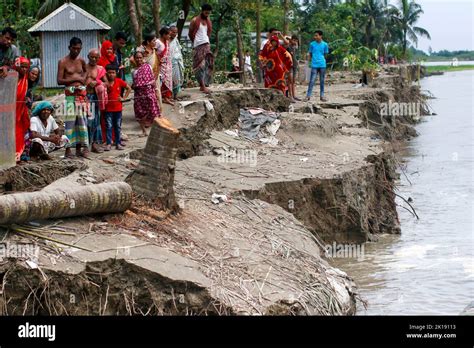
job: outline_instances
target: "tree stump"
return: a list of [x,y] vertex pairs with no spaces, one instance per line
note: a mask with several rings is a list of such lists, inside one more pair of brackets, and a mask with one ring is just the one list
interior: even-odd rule
[[176,159],[178,148],[178,141],[180,133],[177,129],[173,128],[169,120],[162,118],[157,118],[154,122],[149,135],[144,152],[138,167],[127,177],[126,182],[130,184],[135,194],[146,200],[151,202],[159,208],[165,210],[174,211],[178,210],[174,192],[174,182]]

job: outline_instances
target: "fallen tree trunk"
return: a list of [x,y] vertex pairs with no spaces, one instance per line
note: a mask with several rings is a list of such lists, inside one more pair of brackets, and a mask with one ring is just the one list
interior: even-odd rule
[[79,187],[75,187],[53,190],[46,190],[28,193],[20,193],[0,196],[0,225],[18,224],[34,220],[50,219],[77,216],[100,213],[116,213],[125,211],[131,206],[132,200],[132,190],[130,186],[123,182],[115,182]]
[[178,147],[179,131],[172,127],[171,123],[167,119],[161,118],[157,118],[154,122],[142,157],[138,168],[127,177],[126,182],[130,184],[137,195],[156,204],[158,209],[174,211],[178,209],[174,193],[174,187],[175,165]]

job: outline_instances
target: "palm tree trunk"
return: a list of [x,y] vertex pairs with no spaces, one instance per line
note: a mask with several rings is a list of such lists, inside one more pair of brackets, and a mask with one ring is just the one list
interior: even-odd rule
[[403,42],[402,46],[403,58],[406,58],[407,44],[407,31],[405,28],[403,31]]
[[239,69],[241,73],[240,72],[239,78],[240,82],[245,85],[246,81],[244,70],[243,46],[242,33],[240,22],[240,17],[236,15],[235,21],[236,29],[237,47],[239,62]]
[[178,31],[178,40],[180,40],[181,39],[182,31],[184,27],[187,17],[189,13],[191,4],[191,0],[183,0],[182,3],[182,9],[179,14],[177,23]]
[[160,17],[160,11],[161,1],[159,0],[153,0],[153,17],[156,34],[158,35],[159,32],[161,28]]
[[261,43],[261,0],[256,0],[256,51],[257,73],[257,82],[261,84],[261,67],[259,62],[258,57],[260,51]]
[[37,192],[21,193],[6,195],[0,197],[0,224],[4,225],[25,223],[29,221],[69,217],[103,213],[116,213],[125,211],[131,206],[132,200],[132,190],[130,186],[123,182],[113,182],[101,184],[82,186],[75,186],[52,189],[46,189]]
[[22,0],[17,0],[15,1],[16,7],[16,14],[17,20],[19,20],[21,15],[22,7]]
[[141,45],[142,41],[142,35],[141,33],[137,15],[135,1],[133,0],[127,0],[131,24],[132,24],[132,28],[136,43],[136,45]]

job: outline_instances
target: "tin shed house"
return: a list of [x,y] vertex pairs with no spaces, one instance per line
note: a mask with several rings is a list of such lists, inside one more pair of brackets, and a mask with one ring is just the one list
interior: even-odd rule
[[69,42],[72,37],[77,37],[81,39],[83,44],[81,54],[85,60],[90,49],[95,48],[99,48],[100,39],[100,35],[105,33],[111,29],[108,25],[93,16],[81,8],[71,3],[66,3],[60,7],[28,30],[33,35],[39,35],[41,40],[41,54],[42,76],[41,84],[46,88],[53,88],[58,87],[57,82],[57,71],[58,61],[69,53]]

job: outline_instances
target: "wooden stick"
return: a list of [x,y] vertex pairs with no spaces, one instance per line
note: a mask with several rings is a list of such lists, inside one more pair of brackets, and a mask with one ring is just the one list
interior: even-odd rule
[[46,240],[50,241],[67,246],[79,249],[90,252],[94,252],[95,251],[65,242],[52,238],[32,232],[23,229],[17,226],[12,226],[12,230],[13,230],[20,233],[36,237]]

